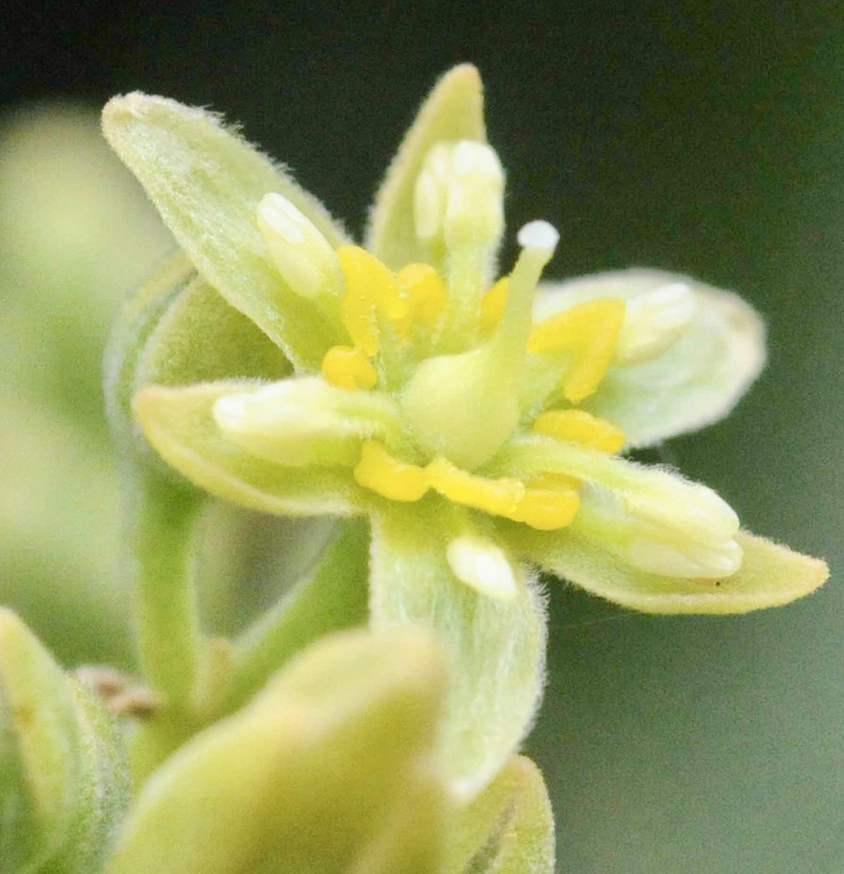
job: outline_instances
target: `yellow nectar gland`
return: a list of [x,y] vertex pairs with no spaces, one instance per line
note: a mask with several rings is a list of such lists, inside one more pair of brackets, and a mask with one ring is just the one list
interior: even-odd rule
[[491,515],[508,516],[515,511],[525,493],[525,485],[520,481],[512,478],[490,479],[471,474],[455,466],[443,458],[437,458],[427,466],[426,471],[430,485],[438,492],[453,502],[479,509]]
[[321,368],[323,376],[330,384],[342,388],[352,390],[361,388],[370,389],[376,385],[378,380],[378,374],[362,350],[356,347],[342,346],[338,345],[329,349],[324,357]]
[[528,344],[528,351],[535,354],[549,354],[570,353],[575,357],[563,380],[563,393],[568,401],[577,403],[594,393],[607,372],[613,359],[615,345],[624,322],[626,306],[624,300],[607,298],[592,301],[578,305],[553,316],[534,329]]
[[397,275],[398,284],[407,293],[409,306],[407,315],[395,323],[400,337],[407,342],[411,339],[411,329],[414,324],[419,323],[433,333],[437,330],[448,302],[445,284],[434,267],[423,263],[411,263],[402,268]]
[[566,527],[572,523],[579,509],[580,501],[577,492],[571,489],[542,489],[528,488],[515,510],[507,517],[514,521],[521,522],[539,530],[550,531]]
[[507,303],[509,287],[509,277],[504,276],[499,279],[481,300],[480,309],[480,322],[481,330],[484,335],[491,335],[498,326],[503,318]]
[[376,441],[370,441],[363,444],[360,461],[352,473],[359,484],[391,500],[406,502],[412,502],[420,500],[428,490],[429,484],[424,469],[401,461],[390,455],[382,444]]
[[543,413],[534,422],[533,429],[535,433],[578,443],[587,448],[609,454],[614,454],[620,451],[625,442],[624,432],[612,423],[581,410],[554,410]]
[[431,488],[455,503],[526,524],[539,530],[555,530],[570,525],[579,509],[579,497],[563,478],[551,488],[528,488],[519,480],[510,478],[492,479],[476,476],[458,468],[443,458],[435,459],[424,468],[395,459],[379,441],[369,441],[363,444],[360,460],[353,472],[356,482],[388,499],[401,502],[414,502],[420,500]]
[[381,313],[391,321],[398,322],[407,316],[409,309],[408,301],[402,296],[397,278],[382,262],[361,247],[348,245],[339,248],[336,253],[346,280],[346,292],[341,302],[341,319],[355,346],[361,349],[370,358],[377,354],[380,347],[378,317]]
[[430,463],[425,470],[431,487],[453,502],[528,525],[539,530],[556,530],[570,525],[576,516],[579,506],[579,496],[571,487],[527,488],[520,480],[511,478],[490,479],[471,474],[456,467],[446,460],[439,458]]

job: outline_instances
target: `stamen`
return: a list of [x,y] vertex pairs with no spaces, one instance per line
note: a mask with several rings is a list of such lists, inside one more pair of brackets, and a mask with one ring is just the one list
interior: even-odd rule
[[609,454],[615,454],[624,446],[625,436],[623,431],[611,423],[583,411],[571,409],[569,410],[554,410],[544,413],[534,422],[533,429],[535,433],[547,435],[558,439],[576,442],[590,449]]
[[282,277],[292,290],[303,297],[312,300],[327,296],[337,296],[342,292],[343,278],[337,257],[331,246],[316,227],[289,201],[279,193],[269,193],[260,202],[257,209],[257,223],[275,265]]
[[563,394],[571,403],[577,403],[595,392],[611,364],[615,345],[624,321],[625,305],[624,300],[607,298],[584,303],[554,315],[538,326],[530,336],[528,351],[535,354],[548,354],[571,353],[574,358],[563,380]]
[[428,248],[428,260],[443,271],[449,294],[449,303],[436,340],[439,352],[458,352],[471,348],[477,342],[479,303],[493,264],[493,254],[498,245],[504,227],[503,206],[504,174],[496,152],[486,143],[468,141],[440,142],[428,152],[417,180],[414,199],[415,220],[417,236]]
[[363,444],[360,460],[352,473],[359,484],[391,500],[406,502],[419,501],[429,489],[425,471],[420,467],[400,461],[389,454],[384,446],[375,440]]
[[342,390],[329,385],[318,377],[303,377],[283,380],[256,390],[222,397],[214,404],[213,417],[227,438],[256,456],[286,466],[355,464],[359,456],[360,439],[398,440],[400,432],[397,409],[392,399],[381,393]]
[[382,262],[365,250],[356,246],[341,246],[336,253],[346,281],[346,292],[341,304],[341,319],[355,346],[360,347],[367,356],[374,357],[378,352],[380,343],[378,324],[379,312],[392,321],[397,322],[406,317],[409,309],[408,302],[402,298],[397,278]]
[[620,364],[633,364],[648,361],[660,354],[677,340],[693,321],[698,309],[694,293],[686,283],[679,282],[670,284],[633,298],[628,302],[624,323],[615,348],[615,360]]
[[443,458],[437,458],[425,468],[427,479],[431,487],[451,501],[483,511],[491,515],[509,515],[514,512],[525,493],[525,486],[518,480],[508,478],[492,479],[476,476],[460,469]]
[[575,443],[540,436],[513,439],[496,457],[493,472],[503,471],[529,477],[546,472],[562,473],[602,487],[618,497],[628,514],[697,543],[719,546],[732,539],[739,527],[739,520],[732,508],[712,490],[700,484],[690,482],[659,468],[649,468],[629,461],[588,450]]
[[352,390],[360,388],[370,389],[376,385],[378,380],[378,374],[362,350],[356,347],[342,346],[338,345],[330,348],[324,357],[321,370],[324,377],[328,383],[341,388]]
[[447,561],[453,573],[459,580],[482,594],[501,600],[511,600],[519,593],[513,569],[504,552],[494,543],[484,538],[471,534],[465,534],[450,541],[446,551]]
[[729,535],[720,540],[696,538],[685,531],[675,529],[629,512],[625,507],[623,498],[606,490],[587,485],[581,491],[581,507],[576,522],[579,530],[601,541],[608,549],[624,561],[645,572],[703,582],[722,579],[733,574],[740,568],[742,561],[742,547]]
[[427,164],[420,173],[417,179],[414,194],[414,223],[417,237],[423,241],[431,241],[440,234],[445,207],[445,193],[442,186],[441,179],[446,172],[440,167],[448,162],[446,156],[440,151],[429,156]]
[[442,142],[434,146],[427,155],[417,180],[414,196],[414,218],[417,236],[426,243],[441,238],[449,250],[466,244],[485,248],[498,239],[503,229],[503,195],[504,177],[500,162],[494,150],[486,144],[468,140],[455,143]]
[[418,321],[432,333],[436,331],[448,302],[444,281],[431,265],[419,263],[411,263],[402,268],[396,276],[400,285],[407,293],[410,305],[408,315],[397,323],[397,328],[404,339],[409,340],[412,325]]

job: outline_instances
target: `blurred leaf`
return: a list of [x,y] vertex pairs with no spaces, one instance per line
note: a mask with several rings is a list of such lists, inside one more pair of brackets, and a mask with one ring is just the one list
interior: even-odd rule
[[0,383],[0,473],[4,485],[0,511],[0,600],[14,605],[54,642],[63,661],[110,660],[124,665],[129,661],[125,603],[115,584],[117,525],[116,471],[101,405],[101,355],[109,324],[123,294],[139,282],[151,263],[173,243],[139,187],[103,142],[96,112],[69,103],[22,108],[0,120],[0,297],[4,314],[0,331],[0,355],[4,362]]
[[191,871],[218,874],[238,872],[308,874],[433,874],[438,871],[447,798],[431,759],[445,683],[441,658],[426,636],[415,630],[404,629],[376,634],[363,631],[335,634],[304,650],[253,703],[244,710],[206,730],[173,756],[149,781],[135,807],[107,869],[108,874],[174,874]]

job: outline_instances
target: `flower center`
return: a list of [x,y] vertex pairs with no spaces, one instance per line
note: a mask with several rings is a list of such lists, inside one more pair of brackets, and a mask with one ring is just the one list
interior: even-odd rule
[[[581,533],[594,532],[640,569],[676,576],[725,576],[740,564],[740,549],[732,538],[739,521],[714,492],[611,457],[623,447],[625,436],[616,426],[574,407],[595,392],[613,361],[622,366],[647,360],[676,339],[694,315],[694,298],[686,286],[668,286],[629,306],[617,298],[594,299],[568,306],[533,326],[533,302],[538,282],[559,241],[555,228],[540,220],[524,226],[517,237],[522,250],[512,272],[489,288],[491,258],[502,231],[501,194],[504,180],[495,152],[479,143],[445,143],[433,148],[417,180],[415,207],[416,236],[433,263],[410,263],[396,273],[360,246],[343,246],[334,251],[310,222],[280,195],[268,195],[259,206],[259,224],[276,265],[288,285],[319,308],[349,344],[332,346],[324,355],[320,377],[301,377],[218,400],[213,414],[228,437],[253,453],[279,464],[349,466],[358,485],[394,502],[417,502],[433,491],[455,504],[543,530],[563,529],[579,516]],[[456,540],[449,560],[467,576],[477,564],[496,560],[470,522],[465,536]],[[497,574],[498,588],[507,589],[506,574]]]
[[[533,329],[533,301],[538,281],[558,242],[557,230],[542,220],[526,225],[517,236],[522,251],[512,272],[484,292],[483,266],[500,235],[501,170],[494,153],[482,144],[458,143],[434,149],[417,185],[416,225],[420,240],[444,266],[445,280],[433,265],[413,262],[394,275],[379,259],[356,245],[329,251],[305,217],[279,195],[268,195],[259,207],[259,223],[279,270],[290,286],[310,299],[348,336],[350,344],[331,347],[323,357],[321,384],[303,378],[218,403],[215,416],[228,435],[252,452],[284,464],[352,464],[357,483],[392,501],[414,502],[432,490],[458,504],[550,531],[570,524],[578,511],[580,479],[565,476],[489,477],[481,472],[524,423],[525,409],[524,366],[529,353],[555,372],[555,390],[560,390],[560,371],[575,373],[577,392],[562,391],[576,401],[593,391],[607,369],[625,307],[621,301],[603,301],[601,307],[552,319],[549,325]],[[581,411],[559,410],[536,420],[536,431],[606,452],[618,452],[625,439],[618,429]]]
[[[515,430],[521,415],[517,389],[517,378],[522,370],[532,326],[532,302],[537,283],[544,267],[552,256],[558,237],[556,230],[546,222],[533,222],[523,228],[519,235],[522,253],[508,282],[509,289],[503,316],[492,337],[478,348],[459,354],[432,357],[420,365],[402,394],[402,409],[418,444],[430,456],[442,456],[471,471],[492,458]],[[480,321],[480,307],[476,317]]]

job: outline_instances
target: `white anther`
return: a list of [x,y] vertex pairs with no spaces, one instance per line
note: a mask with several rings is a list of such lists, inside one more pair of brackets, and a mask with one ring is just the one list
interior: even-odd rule
[[218,399],[213,406],[213,416],[218,426],[229,435],[250,435],[257,439],[268,439],[288,437],[294,434],[317,434],[321,432],[330,432],[336,424],[331,402],[333,390],[317,377],[283,380],[255,391],[225,396]]
[[257,207],[257,222],[273,261],[281,276],[294,292],[309,300],[328,294],[335,295],[342,291],[343,279],[338,260],[332,247],[312,222],[281,194],[271,192],[263,198]]
[[667,576],[685,578],[720,579],[734,574],[741,566],[743,555],[742,547],[735,540],[731,540],[718,547],[706,546],[690,542],[674,542],[670,543],[646,539],[635,539],[630,543],[628,557],[631,564],[644,571]]
[[448,247],[468,243],[484,247],[496,242],[503,229],[503,198],[504,174],[496,152],[486,144],[468,140],[455,143],[437,143],[427,154],[416,182],[414,194],[414,219],[417,236],[427,242],[441,235]]
[[448,563],[452,571],[459,580],[479,592],[493,598],[501,600],[511,600],[517,596],[518,589],[512,566],[503,551],[493,543],[481,537],[466,533],[450,541],[446,553]]
[[414,196],[414,217],[416,234],[419,239],[425,241],[431,240],[437,236],[440,231],[444,211],[441,187],[436,175],[429,169],[424,169],[417,178]]
[[632,298],[627,304],[624,324],[615,347],[615,360],[621,364],[633,364],[650,360],[658,355],[679,339],[696,316],[698,308],[694,292],[686,283],[678,282],[669,284]]
[[361,438],[382,438],[393,431],[394,405],[390,399],[379,394],[346,391],[328,385],[319,377],[303,377],[283,380],[254,391],[225,396],[218,399],[213,406],[213,418],[225,436],[240,447],[259,457],[287,466],[301,466],[311,464],[352,464],[359,456],[359,442]]
[[720,545],[733,538],[740,525],[737,514],[716,492],[704,485],[690,482],[660,470],[638,469],[623,493],[623,503],[627,512],[696,542],[709,545]]
[[459,142],[454,150],[453,163],[453,169],[456,176],[463,177],[474,175],[491,181],[495,183],[503,183],[503,171],[497,154],[490,146],[474,141],[465,140]]

